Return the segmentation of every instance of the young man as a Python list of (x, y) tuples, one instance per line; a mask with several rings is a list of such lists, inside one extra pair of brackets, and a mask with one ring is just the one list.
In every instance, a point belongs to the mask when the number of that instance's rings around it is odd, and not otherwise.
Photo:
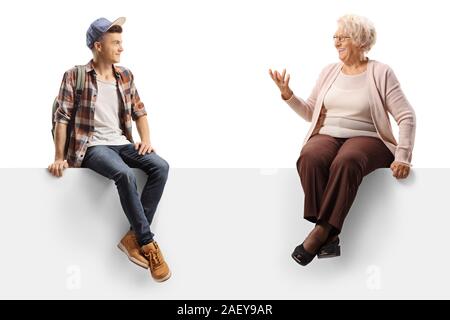
[[(55, 176), (61, 177), (66, 167), (82, 167), (89, 168), (102, 175), (115, 181), (120, 198), (121, 204), (130, 224), (131, 228), (121, 240), (118, 246), (128, 256), (131, 261), (144, 268), (149, 268), (152, 276), (156, 281), (165, 281), (170, 277), (171, 273), (156, 242), (150, 229), (150, 225), (164, 189), (169, 169), (168, 163), (156, 154), (151, 146), (149, 130), (145, 108), (139, 97), (131, 70), (113, 65), (119, 62), (122, 51), (121, 27), (125, 21), (123, 17), (111, 22), (104, 18), (97, 19), (90, 26), (86, 35), (87, 46), (92, 50), (93, 58), (85, 67), (85, 80), (81, 97), (75, 114), (73, 113), (76, 90), (77, 68), (73, 68), (65, 72), (57, 100), (58, 106), (55, 115), (55, 159), (48, 169)], [(149, 176), (140, 198), (137, 190), (136, 179), (131, 168), (139, 168)], [(132, 137), (132, 120), (135, 120), (141, 142), (134, 143)], [(69, 141), (66, 160), (64, 156), (66, 137)], [(70, 121), (72, 125), (69, 133), (66, 132)]]

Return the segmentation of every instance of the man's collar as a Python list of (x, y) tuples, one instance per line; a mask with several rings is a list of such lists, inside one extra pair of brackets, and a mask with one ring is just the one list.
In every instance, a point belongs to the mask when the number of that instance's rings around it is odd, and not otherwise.
[[(86, 72), (93, 72), (95, 75), (95, 68), (94, 70), (93, 60), (91, 59), (86, 66)], [(114, 65), (112, 65), (113, 70), (114, 74), (117, 79), (120, 78), (120, 69)]]
[(85, 68), (86, 66), (86, 72), (89, 72), (87, 73), (94, 71), (95, 74), (95, 72), (93, 64), (93, 60), (91, 60), (86, 64)]

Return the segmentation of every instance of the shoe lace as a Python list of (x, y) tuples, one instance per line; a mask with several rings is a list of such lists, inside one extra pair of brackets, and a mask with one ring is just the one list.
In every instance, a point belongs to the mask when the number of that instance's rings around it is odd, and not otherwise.
[(162, 264), (162, 260), (163, 260), (158, 246), (155, 243), (155, 246), (156, 250), (151, 252), (149, 254), (152, 265), (156, 268), (158, 267)]
[(157, 267), (162, 264), (161, 259), (158, 253), (154, 252), (156, 253), (151, 254), (151, 257), (153, 266)]

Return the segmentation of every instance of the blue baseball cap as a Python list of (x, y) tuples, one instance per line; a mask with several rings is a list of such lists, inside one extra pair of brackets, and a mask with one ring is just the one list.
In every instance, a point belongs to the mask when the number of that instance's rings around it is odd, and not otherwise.
[(87, 46), (91, 49), (93, 48), (95, 42), (107, 31), (113, 26), (116, 25), (122, 26), (125, 23), (126, 19), (125, 17), (119, 17), (119, 18), (112, 22), (111, 22), (105, 18), (100, 18), (91, 23), (86, 33), (86, 42)]

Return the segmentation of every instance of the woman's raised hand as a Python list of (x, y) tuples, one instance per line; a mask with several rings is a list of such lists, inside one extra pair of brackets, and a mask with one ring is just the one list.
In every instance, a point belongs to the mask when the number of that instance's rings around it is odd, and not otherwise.
[(289, 87), (290, 74), (286, 74), (286, 69), (283, 69), (283, 73), (282, 71), (281, 75), (278, 71), (269, 69), (269, 73), (272, 79), (273, 80), (280, 90), (282, 97), (284, 100), (288, 100), (292, 97), (293, 93), (293, 92)]

